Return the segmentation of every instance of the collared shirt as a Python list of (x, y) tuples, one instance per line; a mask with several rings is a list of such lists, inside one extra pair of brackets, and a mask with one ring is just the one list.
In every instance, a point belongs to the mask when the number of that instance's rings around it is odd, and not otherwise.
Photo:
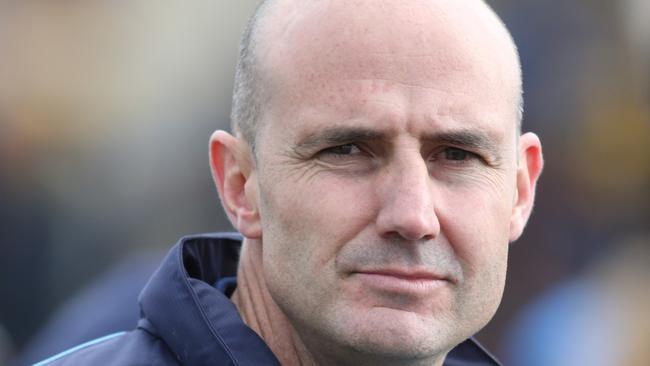
[[(243, 366), (264, 365), (281, 365), (273, 353), (261, 338), (243, 322), (236, 308), (226, 295), (236, 286), (235, 278), (242, 236), (235, 233), (218, 233), (184, 237), (174, 246), (141, 293), (139, 299), (141, 316), (136, 329), (111, 335), (80, 345), (37, 364), (42, 365), (233, 365)], [(465, 366), (500, 365), (497, 361), (473, 339), (468, 339), (450, 351), (443, 366)]]

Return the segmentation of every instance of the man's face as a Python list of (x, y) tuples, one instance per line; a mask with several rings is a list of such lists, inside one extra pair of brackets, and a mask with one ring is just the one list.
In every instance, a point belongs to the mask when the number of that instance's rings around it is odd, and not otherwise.
[[(340, 11), (313, 26), (314, 15), (327, 10), (322, 5), (312, 4), (280, 31), (279, 40), (269, 48), (272, 93), (258, 138), (256, 180), (262, 224), (263, 271), (269, 291), (306, 343), (322, 342), (327, 349), (400, 357), (418, 357), (445, 352), (480, 329), (495, 313), (504, 287), (511, 218), (516, 197), (517, 141), (515, 129), (518, 76), (513, 51), (494, 32), (488, 20), (477, 20), (475, 13), (465, 20), (458, 14), (446, 15), (434, 7), (397, 6), (393, 8), (365, 8), (363, 19), (353, 16), (360, 13)], [(447, 15), (462, 23), (445, 22)]]

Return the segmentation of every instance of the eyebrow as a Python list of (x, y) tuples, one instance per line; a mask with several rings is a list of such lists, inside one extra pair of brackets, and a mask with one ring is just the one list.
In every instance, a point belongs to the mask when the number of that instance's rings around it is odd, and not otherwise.
[(461, 130), (459, 131), (449, 131), (433, 133), (425, 136), (424, 140), (440, 144), (455, 145), (453, 146), (463, 147), (475, 150), (488, 152), (497, 155), (499, 151), (498, 145), (487, 135), (481, 131), (469, 130)]
[(298, 148), (308, 149), (329, 145), (343, 144), (353, 142), (376, 141), (384, 141), (388, 140), (388, 134), (376, 130), (359, 127), (332, 127), (327, 129), (311, 133), (300, 139), (296, 146)]

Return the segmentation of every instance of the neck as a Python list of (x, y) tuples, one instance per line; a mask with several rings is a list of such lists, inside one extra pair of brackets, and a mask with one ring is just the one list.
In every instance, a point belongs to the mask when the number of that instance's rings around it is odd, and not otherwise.
[(286, 316), (273, 300), (264, 281), (263, 271), (261, 242), (250, 242), (247, 238), (242, 246), (238, 270), (237, 288), (231, 298), (245, 323), (265, 341), (282, 365), (287, 366), (302, 365), (306, 366), (316, 365), (306, 348), (300, 339)]

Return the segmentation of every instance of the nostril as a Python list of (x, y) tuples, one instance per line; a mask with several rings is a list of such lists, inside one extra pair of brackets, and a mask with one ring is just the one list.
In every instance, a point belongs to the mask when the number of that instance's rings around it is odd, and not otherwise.
[(397, 236), (406, 241), (415, 241), (430, 240), (435, 238), (439, 232), (437, 217), (431, 212), (415, 214), (415, 212), (406, 215), (402, 212), (392, 213), (384, 211), (378, 221), (378, 226), (384, 236)]
[(413, 228), (398, 230), (399, 235), (405, 239), (411, 241), (416, 241), (432, 239), (434, 236), (429, 227), (422, 226), (418, 228)]
[(421, 240), (427, 241), (432, 240), (435, 238), (435, 235), (431, 234), (428, 234), (424, 236)]
[(414, 232), (398, 231), (392, 231), (383, 233), (382, 237), (393, 242), (405, 243), (416, 243), (427, 242), (435, 239), (436, 235), (430, 234), (420, 235)]

